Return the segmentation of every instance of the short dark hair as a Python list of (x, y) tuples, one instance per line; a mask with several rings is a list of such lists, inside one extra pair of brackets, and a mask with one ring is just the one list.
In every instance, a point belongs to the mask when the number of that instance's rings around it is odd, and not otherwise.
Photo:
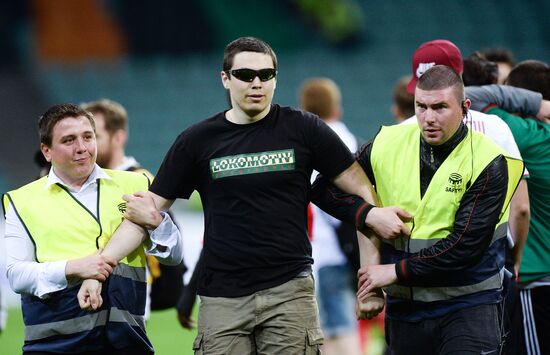
[(120, 104), (114, 101), (106, 99), (101, 99), (101, 100), (85, 103), (80, 105), (81, 108), (93, 114), (93, 115), (97, 113), (102, 114), (104, 118), (104, 122), (105, 130), (111, 135), (115, 133), (119, 130), (127, 131), (128, 123), (127, 113), (124, 107)]
[(455, 87), (455, 92), (458, 102), (462, 102), (464, 99), (464, 85), (460, 76), (450, 67), (442, 65), (435, 65), (427, 70), (418, 80), (416, 87), (422, 90), (430, 91), (431, 90), (439, 90), (446, 89), (450, 87)]
[(465, 86), (478, 86), (496, 84), (498, 80), (498, 65), (494, 62), (490, 61), (479, 52), (474, 52), (473, 54), (463, 60), (464, 68), (462, 78)]
[(273, 63), (275, 69), (277, 69), (277, 59), (275, 54), (271, 47), (267, 43), (260, 39), (253, 37), (240, 37), (227, 45), (224, 51), (223, 71), (227, 71), (231, 69), (233, 64), (233, 60), (236, 55), (241, 52), (254, 52), (266, 54), (271, 56)]
[(38, 127), (40, 142), (50, 147), (52, 143), (52, 134), (54, 126), (60, 121), (69, 117), (86, 117), (89, 121), (95, 133), (95, 126), (93, 118), (91, 114), (78, 106), (73, 104), (66, 104), (58, 104), (51, 107), (39, 118)]
[(550, 67), (545, 62), (534, 60), (526, 60), (519, 63), (511, 71), (506, 81), (507, 85), (518, 87), (541, 93), (544, 100), (550, 100)]
[(498, 62), (502, 63), (506, 63), (513, 67), (515, 64), (515, 60), (513, 54), (509, 49), (495, 47), (497, 48), (486, 48), (479, 51), (479, 53), (483, 55), (487, 60), (497, 63)]

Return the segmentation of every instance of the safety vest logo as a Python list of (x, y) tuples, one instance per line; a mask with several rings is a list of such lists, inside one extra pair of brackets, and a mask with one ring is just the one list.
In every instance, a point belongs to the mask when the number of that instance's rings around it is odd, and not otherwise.
[(119, 211), (123, 214), (126, 212), (127, 206), (126, 202), (124, 202), (117, 205)]
[(448, 192), (458, 193), (463, 191), (463, 179), (461, 175), (457, 173), (451, 173), (449, 176), (447, 186), (445, 187), (445, 191)]
[(213, 180), (221, 178), (238, 175), (243, 175), (270, 172), (290, 170), (294, 170), (295, 166), (295, 153), (294, 149), (280, 150), (227, 156), (210, 160), (210, 169)]

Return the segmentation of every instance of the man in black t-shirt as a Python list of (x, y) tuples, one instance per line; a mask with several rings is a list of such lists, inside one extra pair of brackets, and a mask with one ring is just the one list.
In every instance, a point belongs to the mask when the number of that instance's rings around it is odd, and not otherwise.
[[(347, 148), (333, 131), (312, 114), (271, 104), (276, 84), (277, 62), (275, 54), (266, 43), (256, 38), (247, 37), (235, 40), (226, 47), (221, 75), (223, 85), (230, 95), (232, 108), (190, 127), (180, 134), (167, 154), (150, 189), (150, 194), (160, 209), (167, 209), (176, 198), (188, 198), (195, 189), (199, 192), (204, 206), (205, 226), (202, 274), (197, 287), (201, 300), (198, 335), (193, 347), (197, 353), (216, 354), (243, 354), (252, 353), (289, 354), (315, 353), (323, 339), (320, 329), (311, 273), (311, 247), (307, 233), (307, 208), (310, 198), (310, 175), (315, 168), (343, 190), (363, 197), (368, 201), (374, 201), (371, 185)], [(409, 233), (394, 208), (374, 208), (367, 204), (357, 218), (360, 226), (367, 225), (382, 236), (395, 236)], [(130, 233), (119, 239), (116, 234), (104, 251), (120, 253), (132, 250), (134, 235)], [(382, 309), (383, 303), (365, 304), (364, 311), (374, 315)], [(134, 222), (147, 227), (138, 216), (127, 216)]]

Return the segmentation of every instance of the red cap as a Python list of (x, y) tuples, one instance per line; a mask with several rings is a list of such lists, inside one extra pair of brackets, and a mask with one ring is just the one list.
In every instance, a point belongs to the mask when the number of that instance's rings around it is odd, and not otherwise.
[(411, 94), (414, 94), (414, 92), (417, 80), (426, 70), (435, 65), (445, 65), (451, 67), (457, 74), (461, 76), (463, 71), (463, 62), (461, 53), (457, 46), (448, 40), (434, 40), (422, 44), (415, 52), (413, 55), (412, 74), (412, 78), (407, 87), (407, 91)]

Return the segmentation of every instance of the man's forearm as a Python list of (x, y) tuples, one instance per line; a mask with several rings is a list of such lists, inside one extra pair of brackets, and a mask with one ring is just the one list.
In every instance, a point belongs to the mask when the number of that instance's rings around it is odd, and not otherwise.
[(530, 214), (530, 209), (527, 185), (527, 181), (523, 179), (519, 184), (512, 198), (510, 207), (509, 224), (510, 230), (512, 234), (514, 245), (512, 252), (514, 259), (514, 263), (517, 269), (521, 261), (522, 252), (529, 232)]
[[(362, 198), (368, 203), (373, 205), (378, 204), (378, 199), (370, 181), (364, 171), (358, 162), (354, 162), (349, 168), (333, 180), (334, 185), (344, 192), (356, 195)], [(360, 232), (357, 233), (360, 255), (360, 262), (361, 266), (379, 263), (380, 258), (378, 249), (379, 247), (379, 241), (375, 234), (371, 230), (364, 232), (368, 235), (364, 235)]]
[(354, 162), (351, 166), (338, 176), (334, 178), (333, 183), (341, 190), (347, 193), (359, 196), (372, 205), (378, 205), (378, 198), (370, 181), (362, 168), (358, 162)]
[[(392, 239), (410, 235), (410, 229), (403, 223), (413, 218), (409, 213), (395, 206), (390, 206), (382, 208), (373, 208), (379, 204), (378, 198), (370, 181), (360, 164), (356, 162), (333, 180), (336, 187), (325, 181), (324, 185), (316, 181), (313, 188), (313, 202), (326, 212), (337, 218), (355, 225), (360, 230), (367, 228), (371, 229), (380, 237), (384, 239)], [(342, 193), (340, 189), (347, 193)]]
[(502, 85), (486, 85), (481, 87), (473, 86), (469, 86), (465, 88), (466, 97), (472, 101), (472, 109), (479, 111), (483, 110), (490, 105), (496, 105), (509, 112), (517, 112), (534, 116), (539, 112), (542, 98), (542, 94), (525, 89)]
[(102, 254), (113, 258), (119, 261), (131, 253), (140, 246), (148, 236), (148, 232), (143, 228), (125, 219), (117, 229), (103, 250)]
[(370, 207), (366, 201), (360, 197), (355, 195), (351, 195), (343, 192), (331, 183), (329, 179), (320, 175), (315, 181), (312, 187), (311, 201), (325, 212), (334, 217), (344, 222), (354, 225), (359, 228), (363, 227), (366, 214)]
[(380, 241), (370, 229), (366, 234), (360, 233), (362, 232), (357, 232), (357, 236), (358, 240), (360, 256), (360, 266), (363, 267), (368, 265), (379, 264), (380, 262), (380, 252), (379, 254)]

